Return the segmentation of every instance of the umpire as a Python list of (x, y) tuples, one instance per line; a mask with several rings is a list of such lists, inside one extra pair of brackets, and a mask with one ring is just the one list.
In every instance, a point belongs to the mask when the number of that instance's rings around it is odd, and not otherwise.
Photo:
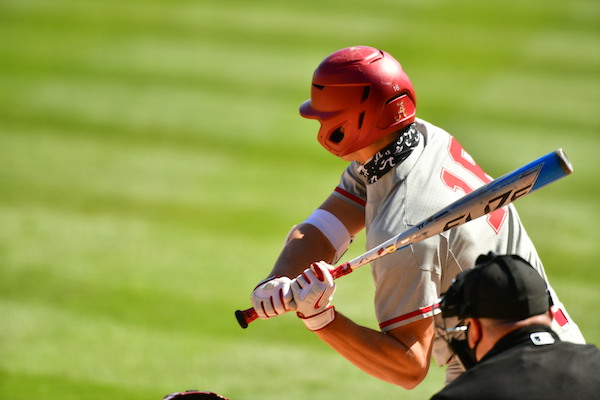
[(457, 318), (464, 323), (445, 331), (466, 334), (466, 339), (461, 340), (453, 339), (451, 345), (467, 365), (469, 356), (474, 361), (468, 370), (434, 396), (431, 400), (450, 399), (546, 399), (575, 399), (579, 400), (596, 399), (600, 398), (600, 351), (593, 345), (575, 344), (561, 341), (549, 326), (554, 313), (545, 282), (531, 266), (519, 256), (509, 255), (498, 256), (490, 253), (477, 259), (476, 267), (458, 274), (441, 301), (440, 306), (444, 318)]

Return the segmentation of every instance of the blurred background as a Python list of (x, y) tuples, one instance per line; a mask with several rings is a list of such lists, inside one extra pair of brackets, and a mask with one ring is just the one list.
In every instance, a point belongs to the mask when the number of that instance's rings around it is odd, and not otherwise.
[[(444, 369), (433, 366), (425, 382), (412, 392), (384, 383), (359, 371), (310, 334), (293, 315), (257, 322), (244, 331), (232, 316), (235, 309), (248, 307), (250, 290), (268, 273), (290, 227), (306, 218), (334, 188), (345, 165), (320, 147), (316, 140), (317, 122), (300, 119), (297, 106), (308, 97), (312, 72), (323, 58), (339, 48), (360, 44), (380, 47), (398, 58), (411, 78), (418, 95), (418, 115), (452, 133), (491, 176), (497, 177), (560, 147), (574, 164), (575, 173), (515, 204), (543, 260), (551, 282), (589, 342), (600, 345), (600, 318), (594, 311), (600, 300), (599, 229), (600, 35), (600, 3), (595, 0), (494, 2), (419, 0), (326, 1), (142, 0), (5, 0), (0, 3), (0, 337), (0, 399), (160, 399), (169, 392), (191, 389), (211, 390), (233, 399), (266, 399), (427, 398), (442, 386)], [(360, 323), (375, 328), (369, 266), (339, 281), (335, 301), (337, 308)], [(362, 237), (343, 259), (347, 260), (365, 251)]]

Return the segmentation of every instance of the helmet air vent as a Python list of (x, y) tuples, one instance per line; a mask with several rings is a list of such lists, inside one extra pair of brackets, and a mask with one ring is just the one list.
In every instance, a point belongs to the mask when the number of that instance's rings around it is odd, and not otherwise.
[(367, 100), (369, 96), (370, 92), (370, 86), (365, 86), (362, 96), (361, 101), (361, 103)]
[(362, 127), (363, 122), (365, 113), (363, 111), (361, 114), (360, 112), (358, 123), (358, 129), (360, 130)]
[(402, 92), (402, 93), (396, 95), (387, 100), (385, 104), (390, 104), (396, 100), (397, 99), (402, 97), (407, 96), (407, 93)]

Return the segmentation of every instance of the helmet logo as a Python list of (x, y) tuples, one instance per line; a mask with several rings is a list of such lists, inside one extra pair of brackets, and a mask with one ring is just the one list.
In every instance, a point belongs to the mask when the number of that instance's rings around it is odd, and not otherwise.
[(402, 119), (407, 117), (406, 110), (404, 104), (404, 100), (402, 100), (398, 105), (398, 109), (397, 114), (396, 121), (400, 121)]

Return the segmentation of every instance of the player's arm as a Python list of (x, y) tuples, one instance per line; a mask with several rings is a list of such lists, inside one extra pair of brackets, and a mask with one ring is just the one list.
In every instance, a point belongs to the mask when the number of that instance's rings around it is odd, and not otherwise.
[(292, 279), (301, 274), (311, 263), (319, 261), (334, 262), (343, 254), (350, 243), (351, 238), (364, 227), (364, 210), (353, 206), (331, 194), (326, 200), (306, 221), (294, 227), (289, 233), (284, 246), (269, 276), (258, 284), (252, 293), (251, 302), (259, 317), (263, 319), (270, 318), (295, 309), (295, 305), (292, 301), (291, 287)]
[[(340, 258), (345, 251), (349, 240), (365, 227), (365, 217), (364, 210), (348, 203), (331, 194), (319, 208), (331, 214), (328, 218), (336, 218), (339, 222), (326, 220), (316, 221), (311, 217), (306, 221), (294, 227), (290, 232), (286, 243), (275, 264), (270, 276), (286, 276), (294, 278), (304, 271), (312, 262), (323, 261), (330, 263), (336, 262), (335, 258)], [(328, 238), (324, 232), (335, 228), (335, 226), (328, 227), (323, 225), (341, 223), (347, 231), (342, 233), (339, 237)], [(311, 221), (317, 225), (313, 225)]]
[(394, 329), (385, 333), (361, 326), (335, 311), (335, 307), (330, 304), (336, 287), (328, 266), (325, 262), (314, 263), (295, 279), (291, 285), (291, 290), (297, 313), (308, 329), (314, 332), (331, 347), (362, 370), (378, 378), (408, 389), (413, 388), (423, 380), (428, 370), (434, 332), (432, 317), (416, 321)]
[(434, 334), (434, 329), (431, 317), (416, 321), (384, 333), (358, 325), (338, 312), (335, 318), (328, 326), (314, 332), (327, 344), (360, 369), (377, 378), (408, 389), (416, 387), (425, 377), (428, 371)]

